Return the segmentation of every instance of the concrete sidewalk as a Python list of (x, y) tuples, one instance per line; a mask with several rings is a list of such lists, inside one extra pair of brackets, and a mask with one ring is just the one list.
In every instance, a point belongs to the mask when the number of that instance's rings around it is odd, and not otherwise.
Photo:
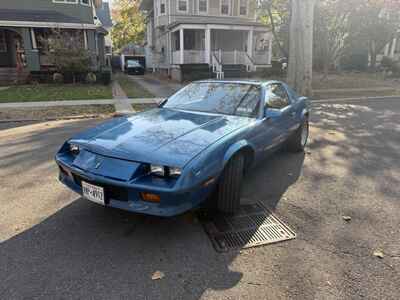
[[(20, 102), (0, 103), (0, 109), (5, 108), (22, 108), (45, 107), (51, 107), (66, 106), (89, 105), (101, 105), (114, 104), (119, 103), (120, 99), (95, 99), (91, 100), (74, 100), (52, 101), (48, 101), (26, 102)], [(136, 98), (132, 99), (128, 98), (124, 101), (130, 104), (152, 104), (157, 103), (163, 99), (161, 98)]]

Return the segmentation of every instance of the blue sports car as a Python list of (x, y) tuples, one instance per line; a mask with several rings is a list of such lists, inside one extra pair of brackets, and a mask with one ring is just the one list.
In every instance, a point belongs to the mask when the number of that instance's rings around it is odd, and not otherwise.
[(276, 81), (226, 81), (208, 80), (191, 83), (161, 103), (157, 108), (133, 115), (113, 119), (98, 126), (87, 130), (66, 141), (57, 154), (55, 158), (59, 168), (59, 178), (61, 182), (87, 199), (103, 205), (140, 213), (162, 216), (173, 216), (191, 209), (211, 199), (219, 210), (226, 213), (235, 213), (240, 205), (241, 182), (246, 170), (254, 163), (283, 146), (291, 151), (302, 151), (306, 144), (309, 132), (309, 111), (307, 98), (297, 96), (295, 92), (284, 83)]

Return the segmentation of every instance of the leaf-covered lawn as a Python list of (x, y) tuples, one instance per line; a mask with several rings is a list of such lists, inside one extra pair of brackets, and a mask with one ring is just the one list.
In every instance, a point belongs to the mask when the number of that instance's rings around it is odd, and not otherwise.
[(126, 75), (122, 73), (118, 73), (113, 76), (114, 80), (118, 81), (118, 82), (122, 88), (129, 98), (151, 98), (155, 96), (132, 80)]
[(0, 90), (0, 103), (11, 102), (49, 101), (60, 100), (76, 100), (99, 99), (112, 99), (112, 91), (111, 86), (83, 84), (63, 84), (59, 85), (55, 84), (41, 84), (37, 85), (29, 85), (13, 86), (6, 89)]

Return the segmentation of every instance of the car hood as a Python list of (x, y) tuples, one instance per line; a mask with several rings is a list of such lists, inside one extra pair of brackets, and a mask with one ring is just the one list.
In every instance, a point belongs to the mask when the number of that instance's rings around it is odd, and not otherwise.
[(121, 120), (112, 122), (105, 126), (90, 131), (73, 140), (90, 151), (103, 155), (129, 160), (182, 167), (206, 148), (222, 137), (246, 125), (254, 120), (249, 118), (182, 111), (162, 108), (158, 108), (129, 117), (125, 117)]

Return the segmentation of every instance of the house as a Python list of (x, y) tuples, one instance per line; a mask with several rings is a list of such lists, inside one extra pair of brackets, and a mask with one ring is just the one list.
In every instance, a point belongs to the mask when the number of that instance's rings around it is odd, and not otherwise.
[(268, 27), (258, 22), (256, 13), (257, 1), (253, 0), (141, 0), (140, 9), (146, 13), (147, 19), (146, 39), (145, 44), (147, 67), (155, 71), (165, 74), (179, 81), (198, 79), (213, 76), (219, 78), (245, 76), (259, 69), (269, 67), (271, 63), (272, 45), (272, 34)]
[(383, 52), (383, 56), (386, 56), (396, 61), (399, 61), (400, 59), (400, 29), (397, 33), (397, 34), (392, 40), (392, 41), (385, 46)]
[[(96, 8), (96, 14), (95, 19), (97, 18), (101, 23), (104, 29), (105, 28), (107, 32), (111, 32), (113, 25), (113, 24), (110, 11), (109, 3), (103, 1), (100, 6)], [(113, 44), (110, 33), (109, 34), (104, 37), (105, 49), (106, 65), (111, 67), (111, 61), (113, 50)]]
[(21, 74), (39, 74), (51, 70), (52, 66), (46, 54), (45, 47), (43, 41), (51, 37), (55, 29), (67, 32), (79, 38), (82, 42), (82, 46), (89, 50), (92, 54), (92, 60), (93, 68), (97, 69), (105, 63), (104, 46), (104, 37), (107, 33), (100, 22), (95, 20), (95, 5), (100, 6), (99, 1), (95, 0), (0, 0), (0, 82), (15, 80), (16, 77), (20, 78)]

